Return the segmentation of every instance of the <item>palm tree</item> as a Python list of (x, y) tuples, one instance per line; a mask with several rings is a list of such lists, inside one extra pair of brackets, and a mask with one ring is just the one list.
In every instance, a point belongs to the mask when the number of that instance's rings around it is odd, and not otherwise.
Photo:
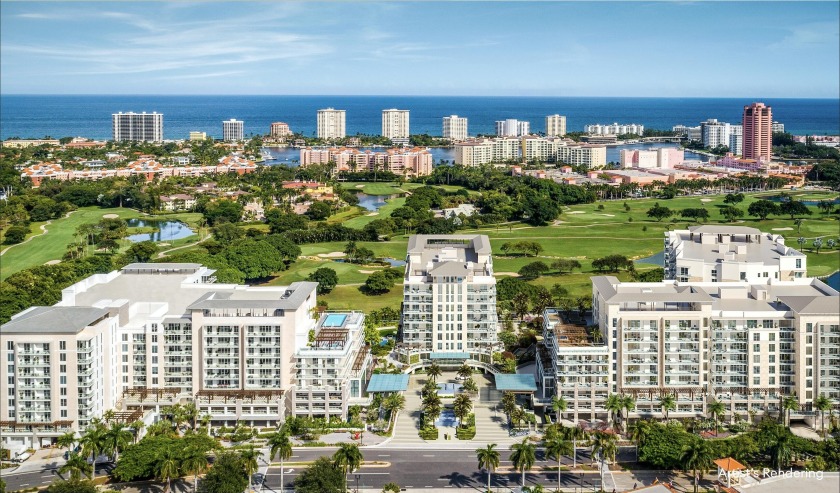
[(614, 459), (617, 449), (617, 438), (615, 434), (597, 431), (593, 434), (591, 442), (592, 450), (591, 454), (593, 459), (596, 455), (599, 455), (602, 464), (599, 470), (601, 477), (601, 484), (603, 484), (603, 473), (604, 463), (609, 461), (610, 457)]
[(463, 419), (469, 415), (473, 406), (470, 398), (467, 394), (463, 393), (459, 393), (456, 397), (453, 403), (453, 408), (455, 416), (459, 419), (459, 425), (463, 426)]
[(283, 462), (291, 457), (292, 453), (292, 444), (287, 434), (283, 432), (272, 434), (268, 441), (270, 460), (274, 461), (275, 457), (279, 457), (280, 463), (281, 486), (279, 491), (283, 492), (285, 487), (284, 476), (284, 469)]
[(699, 481), (697, 471), (699, 470), (704, 471), (710, 468), (713, 460), (713, 455), (710, 444), (705, 440), (698, 438), (694, 438), (685, 448), (682, 453), (681, 459), (681, 463), (683, 470), (692, 470), (694, 478), (694, 493), (697, 493)]
[(70, 449), (74, 446), (77, 441), (77, 438), (74, 432), (68, 432), (63, 434), (57, 438), (56, 445), (61, 449)]
[(155, 464), (155, 477), (160, 480), (166, 482), (166, 491), (169, 491), (171, 487), (171, 478), (178, 476), (180, 468), (178, 451), (174, 451), (174, 447), (166, 447), (163, 451), (159, 459)]
[(426, 372), (429, 378), (434, 382), (436, 382), (436, 378), (442, 376), (442, 371), (440, 367), (437, 363), (433, 363), (427, 368)]
[(478, 467), (481, 469), (486, 469), (488, 474), (487, 485), (487, 490), (489, 491), (491, 487), (491, 475), (499, 465), (500, 461), (500, 452), (494, 449), (498, 444), (489, 444), (484, 448), (476, 450), (478, 461)]
[(821, 417), (821, 428), (824, 433), (825, 427), (824, 419), (826, 411), (830, 411), (832, 408), (832, 401), (823, 395), (825, 394), (821, 394), (814, 400), (813, 404), (814, 408), (820, 411)]
[(791, 460), (793, 453), (793, 435), (786, 426), (776, 425), (767, 435), (768, 437), (765, 444), (770, 451), (771, 461), (774, 468), (779, 469), (786, 466)]
[(635, 444), (636, 456), (638, 462), (639, 446), (645, 443), (644, 442), (652, 430), (652, 423), (647, 420), (638, 420), (630, 429), (630, 438)]
[(462, 386), (462, 389), (467, 392), (474, 393), (478, 391), (478, 387), (474, 380), (470, 377), (468, 377), (464, 382)]
[(795, 394), (783, 398), (782, 405), (782, 411), (787, 420), (785, 424), (790, 425), (790, 411), (799, 409), (799, 403), (797, 398)]
[(251, 491), (252, 479), (253, 474), (256, 473), (259, 467), (258, 458), (262, 455), (261, 452), (252, 445), (240, 451), (240, 456), (243, 462), (245, 469), (245, 471), (248, 476), (249, 491)]
[(127, 425), (131, 430), (133, 437), (133, 441), (136, 445), (141, 430), (147, 425), (141, 420), (137, 420)]
[(552, 410), (556, 413), (556, 420), (559, 424), (561, 418), (561, 414), (567, 410), (568, 404), (566, 400), (561, 396), (555, 395), (552, 399), (551, 406)]
[(468, 365), (465, 363), (459, 367), (456, 374), (466, 380), (468, 378), (472, 375), (472, 368)]
[(75, 453), (71, 453), (68, 458), (68, 459), (58, 470), (59, 474), (64, 474), (68, 472), (71, 480), (80, 480), (82, 473), (86, 476), (90, 476), (92, 467), (82, 455)]
[(345, 481), (344, 490), (347, 491), (347, 474), (350, 473), (359, 468), (363, 460), (363, 457), (356, 443), (341, 443), (339, 448), (333, 456), (335, 466), (341, 468), (343, 472)]
[(622, 407), (621, 397), (616, 394), (610, 394), (605, 402), (605, 409), (608, 413), (608, 424), (612, 424), (614, 421), (614, 416), (619, 413)]
[(668, 422), (668, 415), (669, 411), (676, 409), (676, 401), (673, 395), (669, 394), (663, 395), (665, 396), (660, 396), (659, 403), (664, 415), (664, 420)]
[(725, 412), (725, 406), (721, 401), (713, 400), (708, 407), (708, 412), (712, 417), (714, 421), (715, 425), (715, 436), (719, 435), (718, 434), (718, 422)]
[(565, 436), (567, 440), (571, 440), (573, 445), (572, 455), (573, 461), (573, 469), (576, 468), (576, 454), (577, 444), (578, 440), (586, 440), (588, 437), (588, 433), (583, 429), (579, 427), (575, 426), (576, 427), (564, 428), (563, 427), (562, 432)]
[(515, 469), (521, 471), (521, 486), (524, 486), (525, 476), (525, 472), (531, 469), (536, 461), (535, 454), (535, 446), (529, 442), (529, 440), (526, 436), (521, 443), (517, 443), (511, 446), (512, 452), (510, 458)]
[[(517, 406), (510, 414), (509, 418), (511, 422), (512, 427), (518, 427), (521, 423), (526, 417), (525, 412), (522, 408)], [(529, 428), (530, 430), (530, 425)]]
[(102, 418), (105, 422), (106, 424), (110, 424), (115, 418), (115, 411), (112, 409), (108, 409), (103, 413)]
[(405, 408), (405, 398), (402, 394), (398, 393), (394, 393), (385, 398), (383, 406), (389, 413), (389, 421), (392, 422), (396, 419), (396, 414), (401, 410)]
[(96, 462), (99, 455), (106, 451), (107, 443), (106, 430), (103, 424), (96, 420), (86, 431), (79, 441), (79, 443), (82, 448), (82, 454), (86, 457), (91, 457), (93, 469), (91, 479), (95, 479), (95, 472)]
[(501, 399), (502, 407), (505, 413), (510, 417), (513, 411), (516, 407), (516, 396), (511, 392), (504, 392)]
[(633, 397), (628, 395), (624, 395), (626, 396), (621, 396), (619, 400), (621, 407), (620, 411), (622, 416), (621, 421), (622, 428), (626, 433), (627, 425), (627, 421), (629, 421), (629, 412), (635, 409), (635, 401)]
[(182, 407), (182, 413), (185, 419), (191, 422), (191, 426), (194, 431), (196, 429), (198, 414), (198, 410), (194, 402), (189, 402)]
[(558, 464), (558, 492), (561, 487), (561, 459), (563, 455), (567, 455), (573, 451), (571, 443), (562, 436), (562, 434), (553, 434), (553, 436), (547, 437), (544, 441), (545, 452), (547, 457), (556, 459)]
[(188, 449), (181, 465), (184, 473), (194, 475), (194, 486), (193, 491), (196, 492), (197, 488), (198, 480), (197, 476), (205, 472), (208, 467), (208, 461), (205, 453), (194, 449)]
[(128, 446), (133, 439), (133, 435), (127, 428), (125, 424), (114, 422), (105, 434), (106, 440), (106, 449), (114, 452), (114, 462), (118, 461), (120, 450)]

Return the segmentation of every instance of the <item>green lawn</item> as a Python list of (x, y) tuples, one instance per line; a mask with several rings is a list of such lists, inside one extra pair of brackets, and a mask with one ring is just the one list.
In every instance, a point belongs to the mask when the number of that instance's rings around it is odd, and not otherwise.
[(402, 286), (398, 284), (387, 293), (380, 295), (370, 296), (366, 295), (359, 291), (358, 286), (338, 286), (330, 293), (326, 295), (320, 295), (317, 299), (327, 301), (330, 310), (360, 310), (368, 312), (382, 308), (387, 307), (398, 309), (402, 301), (403, 296), (402, 291)]
[(369, 195), (393, 195), (402, 193), (413, 188), (416, 188), (420, 184), (406, 183), (401, 186), (398, 182), (341, 182), (342, 187), (348, 190), (357, 190)]
[(66, 250), (67, 245), (74, 241), (74, 233), (79, 225), (87, 223), (97, 223), (105, 214), (116, 214), (125, 219), (140, 217), (141, 213), (133, 209), (121, 208), (109, 208), (87, 207), (78, 209), (68, 217), (59, 219), (46, 226), (48, 233), (34, 238), (28, 242), (14, 246), (0, 257), (0, 278), (4, 279), (14, 273), (27, 268), (42, 265), (52, 260), (60, 260)]
[(273, 285), (287, 285), (297, 281), (301, 281), (305, 280), (307, 276), (319, 268), (329, 268), (335, 270), (338, 276), (339, 284), (363, 284), (370, 274), (370, 271), (381, 270), (383, 267), (367, 266), (332, 261), (328, 259), (318, 260), (313, 260), (306, 258), (300, 258), (293, 264), (291, 269), (279, 273), (270, 281), (266, 284)]
[(405, 205), (406, 198), (401, 197), (386, 199), (386, 204), (380, 208), (377, 212), (373, 212), (365, 211), (364, 215), (357, 216), (344, 222), (343, 225), (352, 228), (361, 229), (366, 225), (376, 219), (386, 218), (390, 216), (391, 212), (396, 209)]

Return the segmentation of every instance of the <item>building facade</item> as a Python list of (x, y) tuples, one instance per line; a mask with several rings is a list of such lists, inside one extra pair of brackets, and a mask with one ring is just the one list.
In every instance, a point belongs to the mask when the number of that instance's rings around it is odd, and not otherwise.
[(563, 137), (566, 133), (566, 117), (558, 114), (546, 116), (545, 123), (546, 129), (545, 134), (546, 136)]
[(496, 307), (496, 281), (494, 277), (490, 241), (486, 235), (413, 235), (409, 240), (403, 289), (404, 293), (401, 324), (402, 348), (408, 355), (418, 355), (423, 362), (449, 353), (453, 359), (469, 359), (490, 363), (493, 351), (498, 349), (498, 325)]
[(294, 135), (290, 128), (288, 124), (284, 122), (274, 122), (270, 124), (270, 129), (269, 136), (275, 138), (280, 138), (289, 136)]
[(304, 166), (334, 162), (338, 171), (373, 171), (377, 169), (387, 171), (403, 176), (424, 176), (430, 174), (433, 168), (434, 158), (427, 148), (391, 148), (381, 152), (344, 147), (334, 148), (301, 148), (300, 153), (300, 165)]
[(730, 131), (731, 127), (729, 123), (724, 122), (720, 122), (716, 119), (707, 119), (709, 120), (700, 123), (701, 135), (701, 139), (700, 139), (704, 146), (712, 148), (723, 145), (724, 146), (729, 146)]
[(747, 159), (755, 159), (760, 161), (769, 162), (771, 158), (772, 146), (772, 108), (759, 102), (744, 107), (742, 122), (743, 130), (743, 157)]
[[(29, 308), (1, 327), (4, 336), (0, 355), (6, 363), (0, 369), (0, 426), (4, 445), (37, 446), (49, 443), (65, 431), (82, 429), (107, 410), (140, 415), (179, 402), (194, 401), (200, 413), (212, 415), (212, 424), (230, 426), (239, 421), (255, 426), (272, 426), (310, 404), (297, 405), (299, 386), (309, 403), (323, 396), (346, 412), (346, 403), (364, 400), (363, 379), (370, 367), (370, 356), (363, 344), (363, 318), (362, 314), (328, 315), (318, 323), (311, 317), (316, 305), (316, 283), (299, 282), (277, 287), (255, 287), (215, 283), (214, 271), (198, 264), (160, 264), (130, 264), (119, 271), (91, 276), (63, 290), (61, 301), (54, 306)], [(335, 415), (335, 405), (327, 404), (322, 414), (314, 406), (305, 415)], [(309, 345), (309, 331), (316, 331), (315, 346)]]
[(196, 131), (191, 131), (189, 134), (189, 140), (192, 141), (202, 141), (207, 139), (207, 135), (206, 132)]
[(382, 136), (391, 139), (406, 139), (410, 137), (409, 114), (409, 110), (390, 109), (382, 110)]
[(641, 168), (646, 169), (655, 168), (668, 169), (673, 168), (684, 161), (684, 150), (673, 148), (658, 148), (649, 150), (637, 149), (624, 149), (619, 152), (620, 160), (620, 164), (622, 168)]
[(442, 118), (442, 137), (454, 142), (458, 142), (466, 140), (468, 136), (468, 119), (457, 115), (453, 115)]
[(596, 124), (586, 125), (584, 131), (589, 134), (596, 135), (621, 135), (628, 134), (643, 135), (644, 131), (644, 126), (639, 124), (622, 124), (614, 123), (608, 125)]
[(544, 341), (537, 359), (539, 382), (546, 397), (562, 395), (569, 405), (564, 415), (570, 419), (607, 419), (604, 401), (610, 393), (634, 397), (636, 408), (628, 413), (630, 418), (660, 418), (663, 414), (659, 399), (670, 394), (677, 402), (669, 417), (707, 417), (710, 402), (722, 402), (726, 408), (725, 419), (749, 419), (749, 413), (778, 413), (781, 397), (796, 395), (801, 407), (792, 412), (792, 418), (815, 422), (817, 416), (810, 404), (820, 394), (831, 399), (836, 409), (840, 407), (840, 303), (837, 291), (814, 279), (758, 283), (682, 283), (668, 280), (658, 283), (628, 283), (611, 276), (593, 277), (593, 319), (600, 331), (595, 337), (576, 321), (558, 318), (558, 312), (547, 311), (544, 320)]
[(345, 124), (346, 114), (346, 110), (338, 110), (331, 108), (317, 110), (317, 137), (320, 139), (340, 139), (346, 137), (346, 129)]
[(738, 156), (741, 156), (743, 152), (743, 127), (740, 125), (731, 125), (730, 127), (729, 142), (728, 146), (731, 153)]
[(764, 233), (755, 228), (738, 226), (703, 225), (691, 227), (686, 230), (665, 231), (664, 254), (665, 279), (683, 282), (765, 282), (769, 280), (788, 281), (807, 277), (807, 257), (802, 253), (785, 245), (785, 238), (778, 234)]
[(227, 142), (234, 142), (244, 140), (244, 122), (235, 119), (231, 119), (222, 122), (223, 130), (223, 140)]
[(163, 114), (157, 113), (123, 113), (112, 114), (113, 141), (130, 141), (163, 142)]
[(530, 134), (530, 123), (526, 121), (519, 121), (515, 119), (505, 119), (507, 120), (495, 121), (495, 132), (497, 137), (520, 137)]

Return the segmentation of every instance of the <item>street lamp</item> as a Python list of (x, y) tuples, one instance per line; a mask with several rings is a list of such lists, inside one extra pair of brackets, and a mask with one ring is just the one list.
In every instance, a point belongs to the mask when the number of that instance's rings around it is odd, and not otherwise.
[(356, 484), (355, 493), (358, 493), (359, 489), (359, 482), (360, 476), (359, 474), (355, 474), (355, 478)]

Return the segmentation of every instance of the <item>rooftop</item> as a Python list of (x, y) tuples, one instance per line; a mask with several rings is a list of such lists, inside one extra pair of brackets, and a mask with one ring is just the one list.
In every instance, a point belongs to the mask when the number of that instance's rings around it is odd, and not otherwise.
[(407, 374), (372, 374), (367, 387), (367, 393), (395, 392), (404, 391), (408, 389), (409, 375)]
[(671, 241), (672, 247), (677, 250), (677, 258), (702, 260), (711, 263), (720, 261), (757, 262), (777, 264), (781, 257), (800, 256), (804, 258), (802, 253), (784, 244), (784, 238), (778, 234), (763, 233), (755, 228), (740, 226), (729, 226), (704, 225), (665, 233)]
[(50, 334), (77, 334), (87, 327), (96, 323), (108, 315), (109, 311), (105, 309), (82, 306), (38, 306), (25, 311), (14, 317), (8, 322), (0, 327), (0, 331), (5, 334), (41, 333)]

